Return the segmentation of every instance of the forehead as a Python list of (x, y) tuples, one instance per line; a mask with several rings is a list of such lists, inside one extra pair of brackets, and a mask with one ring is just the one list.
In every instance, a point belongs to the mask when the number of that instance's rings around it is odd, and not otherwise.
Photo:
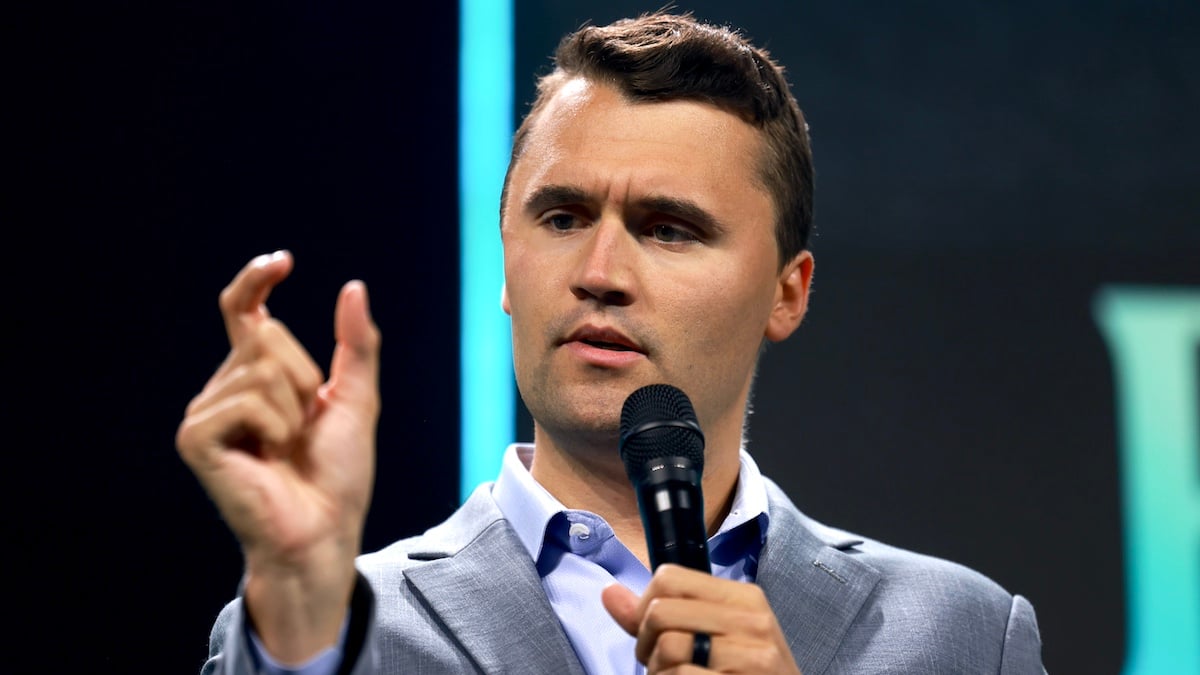
[(578, 77), (564, 82), (537, 114), (527, 133), (521, 152), (513, 167), (508, 198), (511, 206), (518, 208), (525, 196), (547, 184), (569, 185), (608, 200), (656, 195), (684, 198), (717, 210), (751, 209), (770, 212), (774, 209), (760, 178), (759, 164), (765, 145), (760, 131), (737, 116), (708, 103), (690, 100), (652, 102), (632, 101), (611, 86)]

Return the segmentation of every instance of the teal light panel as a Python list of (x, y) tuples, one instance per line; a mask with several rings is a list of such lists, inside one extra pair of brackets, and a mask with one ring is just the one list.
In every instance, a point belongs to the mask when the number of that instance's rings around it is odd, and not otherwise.
[(460, 0), (459, 143), (460, 269), (460, 326), (461, 456), (460, 495), (464, 499), (478, 483), (496, 478), (504, 446), (515, 439), (515, 392), (512, 371), (510, 322), (499, 305), (503, 271), (498, 218), (501, 186), (508, 159), (512, 130), (513, 73), (512, 0)]

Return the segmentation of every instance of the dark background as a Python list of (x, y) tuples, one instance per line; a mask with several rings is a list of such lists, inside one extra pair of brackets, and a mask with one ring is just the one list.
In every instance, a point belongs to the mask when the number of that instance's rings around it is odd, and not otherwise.
[[(438, 522), (457, 505), (458, 419), (457, 9), (452, 3), (412, 9), (393, 3), (118, 3), (45, 4), (12, 16), (9, 148), (5, 264), (11, 307), (9, 422), (18, 432), (3, 479), (20, 642), (9, 652), (51, 671), (186, 673), (199, 669), (212, 619), (236, 589), (241, 561), (235, 542), (174, 450), (173, 435), (185, 407), (226, 353), (216, 293), (252, 255), (286, 247), (298, 266), (270, 303), (322, 364), (332, 349), (332, 302), (345, 279), (364, 278), (385, 340), (378, 477), (364, 545), (370, 550)], [(886, 541), (965, 562), (1034, 601), (1050, 672), (1117, 673), (1124, 655), (1124, 609), (1116, 432), (1109, 360), (1089, 310), (1098, 287), (1115, 281), (1200, 286), (1199, 132), (1200, 10), (1193, 2), (1045, 2), (697, 3), (679, 6), (712, 21), (737, 25), (782, 61), (812, 128), (817, 173), (816, 289), (807, 321), (793, 340), (770, 349), (762, 363), (750, 433), (756, 459), (812, 517)], [(560, 34), (579, 25), (653, 8), (642, 3), (517, 2), (516, 113), (521, 114)]]
[(420, 23), (400, 3), (166, 2), (42, 8), (23, 23), (22, 102), (30, 117), (16, 139), (22, 148), (15, 234), (27, 243), (8, 245), (18, 347), (9, 350), (24, 444), (10, 449), (18, 466), (5, 472), (18, 581), (21, 636), (35, 642), (13, 650), (20, 672), (196, 673), (207, 653), (208, 628), (239, 582), (241, 553), (216, 510), (175, 452), (174, 435), (185, 408), (228, 351), (217, 305), (217, 293), (252, 256), (285, 247), (295, 253), (296, 270), (271, 299), (271, 307), (325, 367), (332, 352), (333, 305), (340, 286), (352, 277), (366, 280), (385, 341), (377, 486), (364, 546), (371, 549), (429, 526), (458, 506), (457, 229), (457, 16), (455, 8), (427, 8)]

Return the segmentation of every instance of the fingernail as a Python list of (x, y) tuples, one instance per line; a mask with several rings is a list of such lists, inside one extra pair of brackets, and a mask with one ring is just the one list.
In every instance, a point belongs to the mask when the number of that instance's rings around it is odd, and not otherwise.
[(287, 249), (281, 249), (269, 254), (262, 254), (254, 258), (252, 262), (253, 266), (261, 268), (283, 259), (287, 254)]

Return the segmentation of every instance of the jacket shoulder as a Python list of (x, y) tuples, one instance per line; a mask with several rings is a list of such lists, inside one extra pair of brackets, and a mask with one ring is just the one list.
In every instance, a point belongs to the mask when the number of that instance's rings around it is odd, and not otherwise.
[(784, 536), (799, 543), (788, 548), (792, 554), (814, 559), (811, 563), (836, 575), (851, 576), (846, 572), (853, 569), (862, 578), (871, 579), (871, 591), (859, 607), (827, 672), (897, 672), (889, 669), (903, 663), (898, 672), (952, 673), (967, 672), (1042, 673), (1040, 637), (1033, 607), (1024, 597), (1014, 594), (984, 573), (954, 561), (906, 549), (820, 523), (800, 512), (777, 486), (770, 482), (768, 492), (772, 506), (769, 531), (784, 528), (801, 532)]

